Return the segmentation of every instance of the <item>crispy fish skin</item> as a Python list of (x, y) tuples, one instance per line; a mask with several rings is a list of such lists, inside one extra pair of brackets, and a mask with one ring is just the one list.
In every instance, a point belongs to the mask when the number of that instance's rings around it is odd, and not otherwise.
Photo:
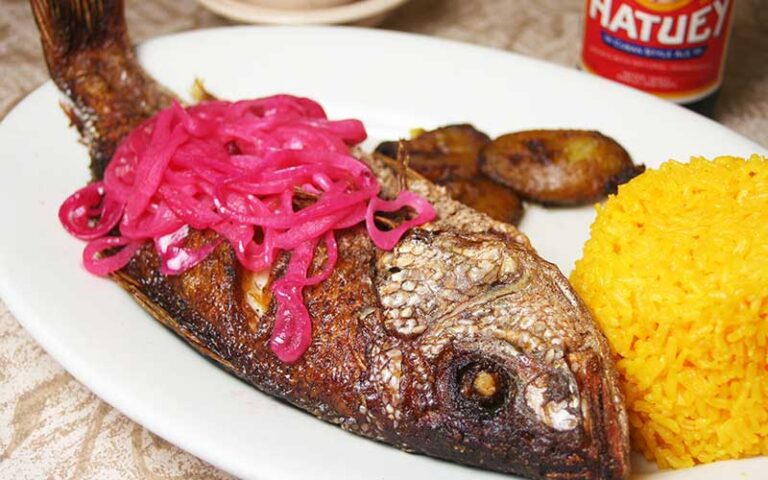
[[(305, 290), (305, 301), (313, 321), (313, 343), (297, 364), (282, 364), (267, 346), (276, 311), (269, 293), (270, 283), (284, 273), (287, 254), (267, 273), (251, 273), (241, 268), (228, 244), (221, 244), (205, 261), (179, 276), (162, 276), (154, 249), (144, 247), (114, 279), (154, 316), (200, 351), (257, 388), (350, 431), (404, 449), (493, 470), (544, 479), (625, 479), (629, 474), (627, 420), (609, 348), (590, 315), (557, 268), (539, 257), (521, 232), (448, 198), (445, 191), (412, 171), (406, 171), (408, 187), (433, 202), (438, 219), (407, 234), (391, 253), (376, 249), (360, 226), (338, 234), (339, 260), (329, 280)], [(128, 74), (146, 77), (131, 55), (103, 47), (114, 28), (114, 18), (101, 18), (122, 11), (122, 1), (66, 0), (32, 0), (52, 76), (75, 103), (78, 119), (96, 127), (83, 133), (95, 158), (94, 173), (97, 179), (104, 166), (95, 160), (109, 158), (119, 137), (101, 138), (110, 124), (140, 122), (140, 112), (116, 113), (126, 102), (91, 111), (77, 105), (99, 105), (133, 92), (142, 81), (95, 74), (93, 83), (110, 88), (88, 88), (92, 72), (78, 68), (75, 80), (68, 68), (79, 53), (104, 57), (92, 65), (117, 64)], [(377, 175), (385, 197), (398, 193), (401, 171), (384, 157), (359, 155)], [(169, 101), (161, 87), (147, 86), (147, 96), (158, 108)], [(191, 247), (213, 240), (212, 231), (193, 232)], [(318, 271), (324, 260), (322, 246), (311, 269)], [(109, 91), (106, 100), (88, 96)], [(117, 29), (127, 47), (124, 27)], [(62, 59), (48, 50), (67, 52)], [(69, 43), (53, 47), (51, 39)]]

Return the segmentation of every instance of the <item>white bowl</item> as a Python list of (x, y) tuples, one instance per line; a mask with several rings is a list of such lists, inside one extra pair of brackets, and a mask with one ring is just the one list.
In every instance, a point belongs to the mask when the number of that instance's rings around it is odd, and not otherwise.
[[(405, 3), (408, 0), (359, 0), (334, 6), (319, 8), (307, 8), (297, 9), (287, 8), (287, 4), (313, 4), (329, 2), (346, 2), (350, 0), (197, 0), (201, 5), (220, 15), (239, 22), (251, 23), (296, 25), (309, 24), (348, 24), (372, 26), (381, 22), (390, 11)], [(263, 6), (267, 3), (275, 5), (284, 4), (282, 8)]]
[(351, 3), (358, 0), (244, 0), (245, 2), (256, 6), (278, 9), (303, 10), (333, 7), (340, 5)]

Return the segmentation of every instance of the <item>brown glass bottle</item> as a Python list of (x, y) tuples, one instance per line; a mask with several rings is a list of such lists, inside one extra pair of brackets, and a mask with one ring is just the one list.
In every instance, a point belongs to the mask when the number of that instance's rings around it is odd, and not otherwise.
[(681, 103), (679, 104), (695, 112), (708, 117), (713, 117), (720, 91), (720, 87), (718, 89), (701, 99), (686, 103)]

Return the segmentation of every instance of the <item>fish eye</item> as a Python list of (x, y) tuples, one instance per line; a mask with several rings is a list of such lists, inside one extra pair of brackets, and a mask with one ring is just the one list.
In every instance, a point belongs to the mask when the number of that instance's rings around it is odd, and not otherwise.
[(504, 368), (492, 361), (481, 360), (477, 361), (470, 361), (456, 370), (456, 379), (455, 383), (460, 402), (468, 406), (478, 408), (488, 413), (492, 413), (502, 407), (510, 395), (512, 386), (509, 376)]

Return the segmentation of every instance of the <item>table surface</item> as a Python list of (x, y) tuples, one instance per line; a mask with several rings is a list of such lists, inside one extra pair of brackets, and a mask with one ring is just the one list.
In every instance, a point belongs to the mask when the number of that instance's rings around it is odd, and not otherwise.
[[(130, 420), (94, 395), (69, 375), (24, 331), (0, 299), (0, 479), (72, 478), (105, 479), (227, 479), (232, 477), (168, 443)], [(579, 0), (538, 0), (534, 2), (519, 0), (412, 0), (392, 14), (380, 27), (449, 38), (508, 50), (570, 66), (577, 65), (583, 2)], [(768, 12), (762, 0), (738, 0), (724, 84), (716, 113), (716, 120), (763, 145), (768, 145), (768, 27)], [(0, 0), (0, 118), (29, 92), (48, 79), (42, 58), (37, 35), (26, 0)], [(206, 11), (193, 0), (127, 0), (127, 14), (132, 38), (137, 41), (178, 31), (231, 24), (226, 20)]]

